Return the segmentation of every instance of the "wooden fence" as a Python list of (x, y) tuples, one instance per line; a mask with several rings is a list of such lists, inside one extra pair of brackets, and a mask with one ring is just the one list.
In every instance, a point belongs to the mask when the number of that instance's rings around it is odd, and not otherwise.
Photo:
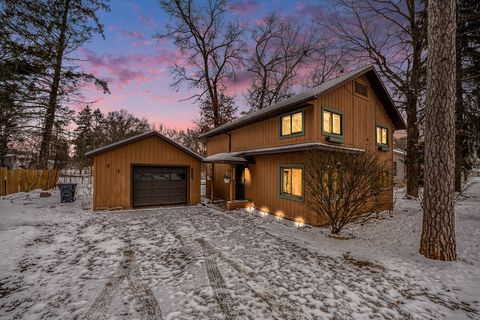
[(0, 168), (0, 196), (18, 192), (28, 192), (37, 189), (42, 189), (47, 190), (55, 187), (58, 180), (58, 170), (29, 170), (19, 169), (9, 170), (6, 168)]

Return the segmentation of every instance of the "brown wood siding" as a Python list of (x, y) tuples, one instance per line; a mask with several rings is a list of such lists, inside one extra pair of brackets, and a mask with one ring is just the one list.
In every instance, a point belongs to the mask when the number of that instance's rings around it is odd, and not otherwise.
[[(276, 215), (280, 215), (284, 218), (295, 221), (300, 218), (304, 223), (312, 225), (325, 225), (327, 222), (325, 218), (317, 214), (310, 209), (305, 201), (298, 201), (287, 199), (280, 197), (280, 173), (279, 169), (281, 164), (285, 165), (294, 164), (303, 164), (303, 153), (290, 153), (288, 154), (265, 155), (255, 157), (255, 164), (249, 166), (247, 177), (245, 185), (246, 198), (252, 201), (257, 209)], [(374, 210), (385, 210), (390, 208), (391, 204), (391, 194), (390, 190), (386, 190), (375, 200)], [(308, 198), (308, 193), (304, 195)]]
[[(367, 97), (354, 93), (354, 80), (327, 94), (316, 99), (312, 106), (306, 108), (304, 118), (304, 136), (283, 139), (279, 138), (279, 117), (277, 116), (240, 128), (231, 131), (231, 151), (237, 151), (313, 141), (318, 141), (329, 144), (359, 148), (381, 153), (380, 158), (389, 163), (391, 173), (393, 166), (393, 139), (394, 125), (385, 112), (380, 100), (375, 95), (366, 78), (362, 76), (356, 79), (367, 86)], [(246, 187), (246, 197), (255, 203), (256, 207), (268, 209), (269, 212), (283, 211), (288, 218), (293, 219), (301, 215), (307, 223), (317, 225), (325, 223), (320, 218), (308, 211), (303, 203), (283, 199), (278, 197), (278, 165), (280, 161), (287, 163), (298, 160), (298, 154), (291, 154), (268, 155), (255, 157), (255, 163), (249, 166), (251, 180)], [(322, 107), (336, 110), (343, 113), (344, 144), (329, 143), (322, 132)], [(224, 199), (229, 199), (229, 184), (223, 183), (223, 176), (229, 170), (229, 165), (215, 165), (215, 196)], [(207, 155), (229, 151), (229, 139), (227, 134), (221, 134), (207, 139)], [(389, 143), (390, 149), (386, 151), (379, 151), (376, 144), (375, 133), (377, 123), (389, 127)], [(393, 204), (393, 186), (380, 197), (375, 210), (390, 209)]]
[[(104, 209), (120, 208), (124, 209), (132, 207), (131, 198), (131, 176), (132, 164), (164, 165), (181, 166), (188, 166), (189, 194), (188, 200), (190, 204), (196, 204), (200, 202), (200, 178), (201, 164), (199, 160), (172, 145), (157, 137), (152, 136), (117, 148), (98, 155), (94, 157), (94, 181), (93, 210)], [(193, 167), (193, 176), (190, 174)]]

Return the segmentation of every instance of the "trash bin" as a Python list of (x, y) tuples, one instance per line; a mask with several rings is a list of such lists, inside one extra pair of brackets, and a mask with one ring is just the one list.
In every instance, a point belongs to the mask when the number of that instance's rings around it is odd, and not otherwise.
[(75, 183), (64, 183), (62, 184), (58, 184), (58, 187), (60, 191), (60, 195), (61, 203), (75, 202), (75, 192), (77, 184)]

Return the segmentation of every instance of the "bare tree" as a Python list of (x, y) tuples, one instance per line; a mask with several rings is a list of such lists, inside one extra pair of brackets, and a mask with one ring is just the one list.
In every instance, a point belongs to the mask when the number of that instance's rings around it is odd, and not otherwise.
[(190, 88), (199, 89), (199, 92), (188, 98), (197, 101), (208, 101), (211, 111), (213, 126), (216, 127), (222, 124), (221, 119), (221, 110), (220, 96), (222, 89), (222, 84), (235, 78), (235, 71), (242, 61), (242, 45), (241, 36), (243, 31), (237, 22), (227, 22), (225, 16), (226, 0), (210, 0), (203, 6), (197, 6), (193, 0), (160, 0), (161, 7), (171, 16), (171, 22), (166, 25), (166, 32), (158, 34), (158, 38), (170, 38), (180, 50), (184, 56), (185, 61), (174, 65), (171, 70), (174, 77), (173, 87), (178, 90), (182, 84), (187, 84)]
[(425, 125), (425, 181), (423, 203), (424, 212), (420, 251), (427, 258), (450, 261), (456, 260), (454, 197), (455, 136), (456, 60), (456, 0), (445, 1), (430, 0), (428, 10), (428, 48), (426, 116)]
[(418, 198), (418, 187), (419, 165), (418, 161), (419, 119), (418, 110), (420, 109), (419, 100), (424, 87), (424, 75), (426, 40), (426, 22), (424, 3), (413, 0), (361, 0), (337, 0), (339, 9), (330, 19), (317, 21), (319, 24), (327, 28), (350, 48), (353, 56), (358, 62), (370, 61), (374, 63), (383, 77), (395, 92), (395, 96), (407, 115), (407, 195)]
[(314, 37), (315, 33), (311, 28), (306, 28), (303, 24), (295, 23), (281, 18), (275, 13), (271, 13), (254, 26), (251, 32), (251, 36), (255, 46), (252, 54), (248, 60), (248, 69), (252, 74), (251, 86), (246, 97), (252, 110), (256, 110), (261, 109), (279, 101), (291, 95), (290, 91), (298, 71), (305, 63), (315, 47)]
[(348, 54), (348, 49), (339, 45), (334, 41), (330, 39), (320, 39), (308, 60), (307, 64), (313, 71), (307, 75), (307, 77), (304, 87), (311, 88), (320, 85), (326, 81), (339, 76), (349, 67), (352, 62)]
[(306, 152), (305, 161), (305, 185), (307, 196), (307, 205), (316, 213), (327, 220), (332, 234), (338, 234), (345, 225), (360, 215), (365, 213), (372, 209), (371, 204), (375, 202), (375, 198), (386, 188), (391, 187), (386, 164), (380, 161), (378, 155), (367, 152), (359, 154), (315, 152), (316, 151)]

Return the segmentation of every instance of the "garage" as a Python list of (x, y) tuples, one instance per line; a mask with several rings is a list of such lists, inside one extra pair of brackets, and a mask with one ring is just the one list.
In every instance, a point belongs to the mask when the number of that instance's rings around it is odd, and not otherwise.
[(180, 204), (187, 204), (187, 189), (188, 185), (187, 172), (186, 168), (182, 167), (148, 166), (133, 166), (133, 207), (154, 206)]
[(93, 159), (93, 200), (92, 206), (93, 210), (106, 210), (135, 208), (170, 205), (192, 205), (200, 203), (200, 181), (202, 157), (189, 149), (156, 132), (148, 132), (89, 152), (85, 155)]

